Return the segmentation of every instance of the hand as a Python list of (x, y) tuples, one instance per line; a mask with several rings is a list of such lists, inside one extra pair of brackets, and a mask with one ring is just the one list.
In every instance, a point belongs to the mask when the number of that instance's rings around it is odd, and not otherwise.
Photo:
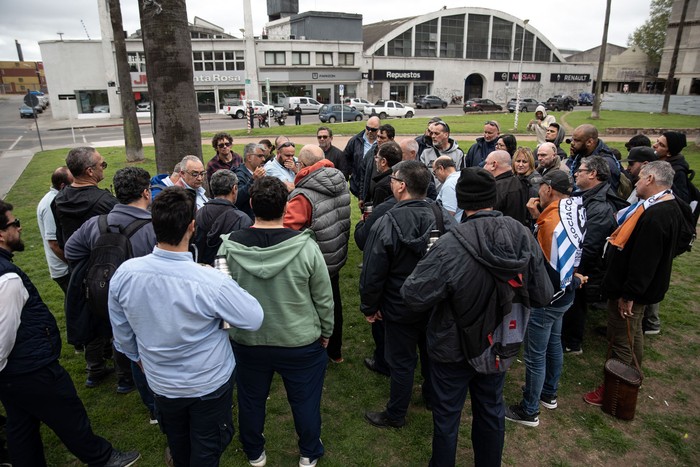
[(589, 277), (578, 273), (574, 273), (574, 276), (580, 279), (580, 284), (578, 288), (582, 288), (582, 286), (588, 282)]
[(144, 372), (145, 374), (144, 370), (143, 365), (141, 361), (142, 360), (138, 360), (136, 363), (141, 370), (143, 374)]
[(382, 316), (380, 311), (378, 309), (373, 315), (365, 316), (366, 321), (370, 323), (374, 323), (374, 322), (379, 320), (380, 321), (382, 320)]
[(258, 179), (264, 177), (266, 172), (265, 173), (265, 169), (261, 166), (258, 166), (253, 173), (253, 179)]
[(622, 319), (626, 319), (631, 318), (633, 314), (632, 310), (634, 302), (630, 300), (630, 301), (626, 300), (622, 298), (618, 298), (618, 310)]
[(539, 216), (541, 212), (540, 207), (540, 203), (539, 205), (540, 199), (538, 198), (530, 198), (527, 203), (526, 206), (532, 218), (536, 220)]
[(320, 337), (319, 341), (321, 345), (323, 348), (327, 348), (329, 342), (329, 338)]

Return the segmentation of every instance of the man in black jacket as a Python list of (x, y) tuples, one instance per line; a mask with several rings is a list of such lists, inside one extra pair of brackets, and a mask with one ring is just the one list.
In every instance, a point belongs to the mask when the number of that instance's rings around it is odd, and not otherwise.
[(484, 168), (494, 176), (496, 181), (497, 199), (494, 209), (500, 211), (505, 215), (513, 218), (526, 226), (530, 226), (530, 219), (526, 207), (529, 197), (529, 186), (519, 177), (514, 174), (512, 167), (511, 157), (509, 153), (503, 150), (497, 150), (490, 153), (487, 157), (484, 164)]
[(364, 130), (351, 138), (345, 146), (344, 153), (348, 166), (351, 171), (350, 186), (350, 191), (354, 196), (359, 197), (362, 184), (362, 173), (364, 158), (365, 155), (375, 143), (377, 135), (381, 122), (377, 116), (373, 116), (368, 119)]
[(475, 466), (500, 466), (505, 434), (505, 410), (502, 393), (505, 379), (505, 371), (488, 374), (479, 373), (468, 362), (463, 352), (460, 335), (462, 331), (455, 321), (455, 314), (459, 312), (471, 322), (488, 319), (483, 315), (484, 310), (493, 310), (492, 293), (498, 284), (516, 279), (529, 294), (529, 306), (540, 307), (549, 303), (553, 294), (552, 284), (547, 274), (542, 253), (535, 239), (526, 227), (494, 210), (497, 195), (495, 178), (482, 168), (467, 168), (462, 170), (457, 187), (458, 206), (464, 210), (465, 220), (439, 239), (403, 284), (400, 294), (414, 319), (428, 318), (427, 341), (434, 390), (433, 405), (433, 447), (430, 465), (435, 467), (454, 466), (460, 421), (466, 396), (470, 392), (473, 421), (471, 432)]
[(403, 427), (411, 397), (417, 356), (416, 347), (421, 349), (421, 367), (424, 379), (423, 396), (427, 404), (431, 403), (432, 391), (428, 369), (429, 365), (425, 353), (425, 328), (428, 317), (417, 317), (407, 313), (406, 305), (399, 293), (404, 281), (426, 251), (431, 231), (437, 226), (436, 211), (442, 215), (444, 225), (448, 228), (452, 226), (451, 216), (433, 207), (425, 198), (431, 175), (428, 169), (419, 161), (403, 161), (395, 166), (391, 179), (391, 187), (398, 204), (377, 221), (372, 228), (364, 250), (363, 267), (360, 280), (361, 310), (370, 324), (382, 319), (385, 329), (385, 356), (390, 369), (390, 399), (384, 412), (365, 412), (365, 419), (371, 424), (378, 427)]
[(265, 162), (265, 150), (263, 144), (249, 143), (244, 148), (244, 163), (237, 168), (235, 172), (238, 179), (238, 194), (235, 203), (236, 207), (246, 214), (253, 220), (255, 219), (250, 203), (249, 191), (254, 181), (255, 180), (265, 176), (266, 172), (263, 166)]
[(594, 155), (598, 155), (604, 158), (608, 165), (610, 174), (608, 180), (614, 192), (616, 192), (620, 183), (621, 169), (620, 163), (613, 154), (611, 149), (600, 139), (597, 128), (590, 124), (584, 124), (577, 127), (574, 131), (571, 140), (571, 150), (573, 155), (570, 164), (570, 175), (574, 178), (583, 158)]
[(463, 162), (459, 168), (470, 167), (482, 167), (485, 160), (488, 155), (495, 150), (496, 143), (500, 134), (500, 127), (497, 121), (490, 120), (490, 121), (485, 122), (484, 127), (483, 137), (477, 138), (475, 143), (470, 147), (467, 153), (462, 160)]

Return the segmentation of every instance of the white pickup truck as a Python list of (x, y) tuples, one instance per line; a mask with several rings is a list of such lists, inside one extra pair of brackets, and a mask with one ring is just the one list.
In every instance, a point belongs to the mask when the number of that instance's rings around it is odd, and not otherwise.
[(283, 111), (282, 107), (278, 107), (276, 108), (271, 105), (267, 105), (260, 101), (256, 100), (250, 100), (250, 101), (239, 99), (227, 99), (226, 104), (222, 106), (222, 108), (219, 113), (232, 116), (230, 117), (240, 119), (245, 117), (246, 109), (249, 101), (252, 105), (254, 110), (254, 114), (257, 115), (270, 114), (270, 111), (278, 110)]
[(411, 118), (416, 114), (414, 108), (392, 100), (379, 100), (373, 105), (369, 105), (365, 106), (363, 113), (369, 116), (377, 115), (382, 120), (388, 117)]

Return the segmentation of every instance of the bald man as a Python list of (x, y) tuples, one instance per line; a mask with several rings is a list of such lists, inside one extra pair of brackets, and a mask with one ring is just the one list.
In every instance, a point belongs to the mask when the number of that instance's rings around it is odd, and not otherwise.
[(484, 168), (491, 173), (496, 178), (497, 197), (497, 201), (494, 209), (502, 212), (504, 215), (509, 216), (517, 220), (527, 227), (529, 227), (531, 222), (526, 206), (529, 199), (529, 188), (526, 182), (515, 175), (512, 169), (512, 163), (510, 154), (503, 150), (497, 150), (490, 153), (486, 158)]
[(332, 163), (324, 158), (323, 150), (318, 145), (305, 145), (298, 155), (301, 167), (295, 178), (295, 189), (290, 193), (284, 220), (284, 227), (296, 230), (310, 229), (314, 231), (316, 240), (323, 255), (331, 280), (334, 302), (334, 330), (327, 347), (328, 356), (335, 363), (342, 363), (342, 306), (339, 283), (339, 273), (347, 258), (350, 229), (350, 196), (345, 178), (342, 172), (334, 167)]

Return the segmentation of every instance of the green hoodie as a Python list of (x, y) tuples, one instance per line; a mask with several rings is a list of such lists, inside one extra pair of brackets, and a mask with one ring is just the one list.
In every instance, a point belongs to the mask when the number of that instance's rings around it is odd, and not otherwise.
[(299, 347), (311, 344), (322, 336), (328, 338), (332, 334), (334, 322), (333, 313), (334, 304), (329, 274), (321, 252), (310, 230), (305, 231), (283, 242), (266, 248), (248, 247), (230, 240), (227, 235), (222, 235), (223, 242), (217, 254), (226, 256), (229, 269), (234, 280), (258, 300), (264, 311), (264, 320), (259, 330), (253, 331), (231, 328), (229, 332), (235, 343), (251, 346), (263, 345), (285, 347)]

